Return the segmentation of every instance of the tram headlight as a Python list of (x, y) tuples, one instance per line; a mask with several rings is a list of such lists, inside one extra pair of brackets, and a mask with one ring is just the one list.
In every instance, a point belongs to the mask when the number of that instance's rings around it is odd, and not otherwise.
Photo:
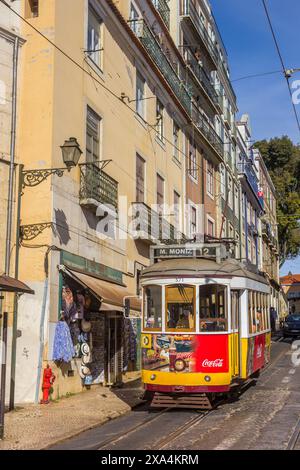
[(177, 372), (181, 372), (182, 371), (186, 368), (186, 364), (184, 360), (180, 358), (178, 359), (176, 359), (174, 366), (174, 367)]
[(206, 382), (210, 382), (211, 381), (211, 377), (207, 375), (204, 377), (204, 379)]
[(157, 375), (153, 374), (150, 376), (150, 380), (155, 380), (156, 376)]

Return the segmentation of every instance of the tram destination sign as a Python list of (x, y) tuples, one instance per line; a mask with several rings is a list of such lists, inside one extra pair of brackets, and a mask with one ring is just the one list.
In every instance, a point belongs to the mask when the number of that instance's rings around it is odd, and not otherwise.
[(164, 246), (157, 246), (152, 247), (152, 255), (153, 261), (160, 259), (183, 258), (205, 258), (214, 259), (218, 261), (225, 257), (224, 247), (219, 244), (198, 244), (196, 245), (188, 245), (180, 246), (176, 245)]

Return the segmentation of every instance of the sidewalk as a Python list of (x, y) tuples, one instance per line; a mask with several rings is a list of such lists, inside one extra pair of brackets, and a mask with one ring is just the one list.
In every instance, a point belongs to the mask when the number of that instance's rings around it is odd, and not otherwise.
[(104, 423), (109, 420), (116, 418), (128, 412), (133, 407), (143, 402), (140, 398), (143, 392), (139, 379), (126, 382), (122, 388), (107, 388), (99, 386), (75, 395), (63, 398), (56, 402), (52, 402), (48, 405), (25, 405), (5, 414), (5, 439), (0, 442), (0, 450), (18, 450), (41, 449), (49, 446)]

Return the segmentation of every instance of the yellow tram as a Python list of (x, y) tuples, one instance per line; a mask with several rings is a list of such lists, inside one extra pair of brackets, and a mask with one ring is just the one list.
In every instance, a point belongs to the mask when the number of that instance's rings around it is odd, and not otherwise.
[(269, 362), (271, 338), (268, 300), (269, 296), (269, 286), (267, 280), (257, 273), (249, 270), (241, 263), (233, 259), (220, 256), (223, 247), (218, 245), (200, 246), (186, 246), (152, 247), (152, 258), (154, 263), (143, 271), (141, 278), (143, 293), (143, 320), (141, 341), (142, 353), (142, 378), (146, 392), (154, 396), (153, 404), (157, 406), (169, 404), (180, 396), (181, 403), (203, 404), (203, 394), (207, 397), (214, 397), (218, 394), (230, 393), (251, 377), (259, 375), (259, 371)]

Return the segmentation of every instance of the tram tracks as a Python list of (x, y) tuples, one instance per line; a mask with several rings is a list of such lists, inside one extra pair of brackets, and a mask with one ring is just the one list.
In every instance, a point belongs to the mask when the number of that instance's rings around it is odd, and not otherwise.
[(300, 446), (300, 417), (293, 432), (293, 433), (288, 443), (286, 450), (300, 450), (300, 447), (297, 449), (298, 445)]

